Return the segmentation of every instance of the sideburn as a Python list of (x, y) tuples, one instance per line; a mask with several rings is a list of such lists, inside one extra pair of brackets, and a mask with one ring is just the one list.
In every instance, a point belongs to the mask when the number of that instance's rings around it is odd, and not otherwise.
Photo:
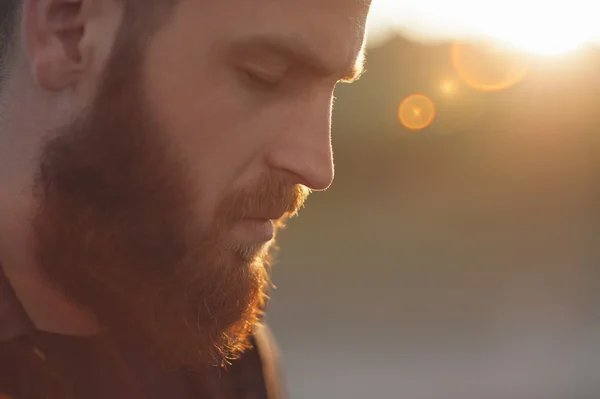
[(46, 145), (35, 187), (40, 209), (33, 221), (39, 262), (48, 279), (67, 294), (75, 303), (92, 311), (113, 335), (123, 334), (139, 340), (168, 367), (191, 366), (206, 362), (224, 363), (245, 349), (254, 325), (260, 316), (269, 275), (262, 264), (246, 265), (232, 264), (231, 255), (219, 250), (217, 230), (197, 227), (191, 217), (195, 196), (186, 171), (169, 149), (166, 134), (161, 134), (160, 127), (144, 98), (141, 73), (144, 46), (129, 42), (129, 28), (124, 28), (116, 45), (96, 100), (85, 116), (63, 130)]

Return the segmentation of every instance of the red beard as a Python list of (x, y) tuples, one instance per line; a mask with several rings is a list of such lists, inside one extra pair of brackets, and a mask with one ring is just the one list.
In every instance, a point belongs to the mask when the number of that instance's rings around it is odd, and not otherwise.
[(36, 238), (36, 255), (45, 276), (76, 303), (92, 312), (110, 333), (134, 338), (142, 343), (169, 367), (192, 366), (207, 362), (223, 362), (236, 356), (247, 347), (249, 337), (262, 312), (270, 282), (268, 268), (271, 260), (268, 248), (234, 248), (224, 245), (224, 238), (234, 223), (246, 215), (259, 212), (263, 209), (282, 209), (290, 216), (299, 209), (308, 194), (302, 186), (290, 186), (270, 176), (265, 176), (252, 187), (232, 194), (221, 202), (211, 223), (203, 225), (194, 218), (193, 208), (200, 194), (192, 190), (188, 173), (169, 149), (168, 136), (153, 117), (141, 90), (138, 53), (117, 45), (100, 91), (89, 113), (61, 131), (45, 146), (36, 183), (36, 193), (40, 208), (33, 221)]

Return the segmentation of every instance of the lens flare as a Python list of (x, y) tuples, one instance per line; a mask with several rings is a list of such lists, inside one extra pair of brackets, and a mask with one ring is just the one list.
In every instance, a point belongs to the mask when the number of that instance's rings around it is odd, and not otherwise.
[(495, 48), (478, 46), (471, 44), (458, 42), (454, 42), (451, 50), (452, 64), (456, 72), (463, 81), (470, 86), (478, 90), (487, 91), (498, 91), (503, 90), (518, 83), (526, 76), (530, 69), (531, 65), (529, 58), (506, 50), (499, 50)]
[(434, 103), (428, 96), (421, 94), (414, 94), (405, 98), (401, 103), (398, 110), (399, 121), (407, 128), (413, 130), (421, 130), (431, 125), (436, 115), (436, 108)]
[(458, 89), (458, 85), (457, 85), (456, 81), (449, 79), (445, 80), (443, 80), (440, 85), (440, 90), (443, 94), (447, 95), (451, 95), (455, 93)]

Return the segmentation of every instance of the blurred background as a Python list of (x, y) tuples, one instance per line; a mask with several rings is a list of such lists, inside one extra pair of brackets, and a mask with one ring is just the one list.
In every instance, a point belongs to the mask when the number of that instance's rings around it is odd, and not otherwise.
[(595, 2), (587, 0), (545, 2), (520, 0), (489, 1), (445, 0), (374, 0), (369, 29), (367, 72), (358, 83), (337, 87), (333, 129), (337, 180), (328, 192), (313, 194), (300, 218), (292, 221), (280, 240), (282, 250), (273, 276), (276, 286), (268, 319), (279, 340), (290, 394), (293, 399), (341, 398), (468, 399), (600, 399), (600, 276), (599, 213), (600, 151), (600, 31)]

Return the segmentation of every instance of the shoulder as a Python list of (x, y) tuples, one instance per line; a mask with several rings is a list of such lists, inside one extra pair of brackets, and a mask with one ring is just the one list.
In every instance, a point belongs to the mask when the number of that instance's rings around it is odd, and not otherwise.
[(284, 388), (282, 367), (280, 353), (279, 349), (274, 336), (270, 328), (264, 324), (259, 324), (256, 329), (255, 336), (255, 343), (257, 351), (262, 361), (262, 368), (265, 378), (266, 387), (270, 397), (273, 399), (282, 399), (286, 397)]
[(256, 327), (251, 348), (229, 366), (226, 373), (234, 382), (237, 392), (242, 393), (255, 393), (262, 392), (262, 394), (248, 397), (271, 399), (285, 399), (287, 396), (285, 392), (279, 352), (273, 335), (270, 329), (264, 324), (261, 324)]
[(255, 330), (252, 340), (251, 348), (225, 368), (221, 368), (213, 366), (202, 370), (193, 371), (187, 374), (189, 381), (196, 390), (206, 397), (264, 399), (286, 399), (287, 395), (285, 391), (278, 348), (272, 333), (266, 325), (259, 325)]
[(10, 341), (0, 343), (0, 399), (4, 399), (2, 395), (8, 398), (20, 399), (25, 398), (58, 398), (65, 399), (72, 398), (72, 384), (49, 364), (45, 362), (44, 356), (36, 347), (31, 345), (23, 338), (17, 338)]

